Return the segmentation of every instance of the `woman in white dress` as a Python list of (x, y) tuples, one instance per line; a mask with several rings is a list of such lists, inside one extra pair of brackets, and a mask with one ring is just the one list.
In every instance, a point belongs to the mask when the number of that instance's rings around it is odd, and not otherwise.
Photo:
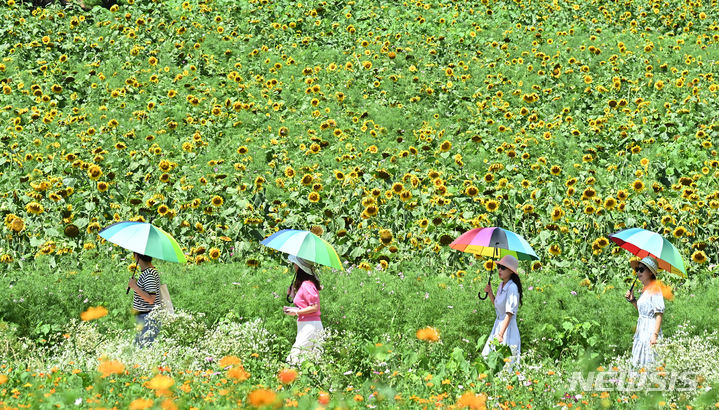
[(522, 302), (522, 284), (517, 274), (518, 260), (510, 255), (505, 255), (497, 264), (498, 275), (502, 281), (497, 290), (497, 296), (494, 295), (491, 284), (487, 284), (485, 291), (489, 295), (489, 299), (495, 307), (496, 318), (491, 332), (482, 351), (482, 356), (487, 357), (491, 350), (490, 343), (496, 339), (498, 343), (509, 346), (512, 352), (511, 364), (516, 363), (519, 359), (521, 344), (519, 331), (517, 326), (516, 317), (518, 307)]
[(671, 290), (656, 279), (658, 264), (654, 258), (648, 256), (640, 261), (632, 261), (631, 264), (643, 286), (639, 299), (635, 298), (633, 291), (627, 291), (625, 297), (638, 311), (639, 315), (633, 341), (632, 354), (632, 365), (636, 367), (645, 367), (654, 363), (656, 359), (653, 347), (662, 335), (661, 326), (665, 307), (664, 296), (671, 298)]

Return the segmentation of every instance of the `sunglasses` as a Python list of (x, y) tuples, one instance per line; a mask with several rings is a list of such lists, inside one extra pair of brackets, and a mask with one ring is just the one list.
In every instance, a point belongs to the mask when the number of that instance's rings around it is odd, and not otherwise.
[(646, 270), (644, 266), (638, 266), (634, 268), (634, 271), (637, 273), (642, 273)]
[(497, 264), (497, 269), (500, 270), (507, 270), (509, 269), (505, 266)]

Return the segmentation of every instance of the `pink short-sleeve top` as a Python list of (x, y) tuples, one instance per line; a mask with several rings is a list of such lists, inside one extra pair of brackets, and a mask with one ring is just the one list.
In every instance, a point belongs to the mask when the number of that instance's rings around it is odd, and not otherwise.
[(301, 285), (296, 294), (293, 301), (296, 306), (301, 309), (313, 305), (318, 305), (318, 310), (313, 313), (305, 315), (298, 315), (298, 321), (320, 321), (320, 314), (319, 304), (320, 304), (318, 291), (314, 283), (309, 280), (305, 280)]

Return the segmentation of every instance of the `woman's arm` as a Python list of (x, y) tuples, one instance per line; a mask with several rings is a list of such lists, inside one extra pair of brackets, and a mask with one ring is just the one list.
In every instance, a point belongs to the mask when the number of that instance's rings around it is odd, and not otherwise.
[(500, 326), (500, 330), (497, 336), (498, 341), (502, 344), (504, 337), (504, 335), (513, 315), (512, 313), (506, 313), (505, 319), (501, 322)]
[(488, 283), (485, 288), (484, 290), (487, 294), (491, 303), (494, 304), (495, 298), (495, 296), (493, 292), (492, 287), (490, 283)]
[(315, 304), (302, 308), (288, 308), (286, 311), (287, 314), (291, 316), (307, 315), (310, 314), (317, 312), (319, 309), (319, 304)]
[(149, 304), (156, 304), (157, 294), (150, 294), (141, 289), (137, 284), (137, 279), (130, 279), (128, 286), (134, 290), (143, 300)]
[(663, 317), (663, 313), (656, 313), (655, 328), (653, 333), (651, 336), (650, 340), (650, 344), (653, 345), (657, 343), (658, 334), (659, 334)]

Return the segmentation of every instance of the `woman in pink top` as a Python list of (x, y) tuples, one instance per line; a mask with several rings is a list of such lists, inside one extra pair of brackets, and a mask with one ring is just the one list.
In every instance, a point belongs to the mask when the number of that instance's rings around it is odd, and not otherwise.
[(297, 317), (297, 333), (296, 340), (287, 359), (288, 363), (298, 366), (310, 355), (319, 355), (319, 337), (323, 329), (320, 317), (320, 309), (319, 292), (321, 285), (315, 273), (314, 264), (310, 261), (291, 255), (287, 258), (293, 265), (295, 272), (295, 279), (288, 290), (288, 295), (294, 296), (293, 302), (295, 307), (286, 306), (282, 308), (285, 314)]

